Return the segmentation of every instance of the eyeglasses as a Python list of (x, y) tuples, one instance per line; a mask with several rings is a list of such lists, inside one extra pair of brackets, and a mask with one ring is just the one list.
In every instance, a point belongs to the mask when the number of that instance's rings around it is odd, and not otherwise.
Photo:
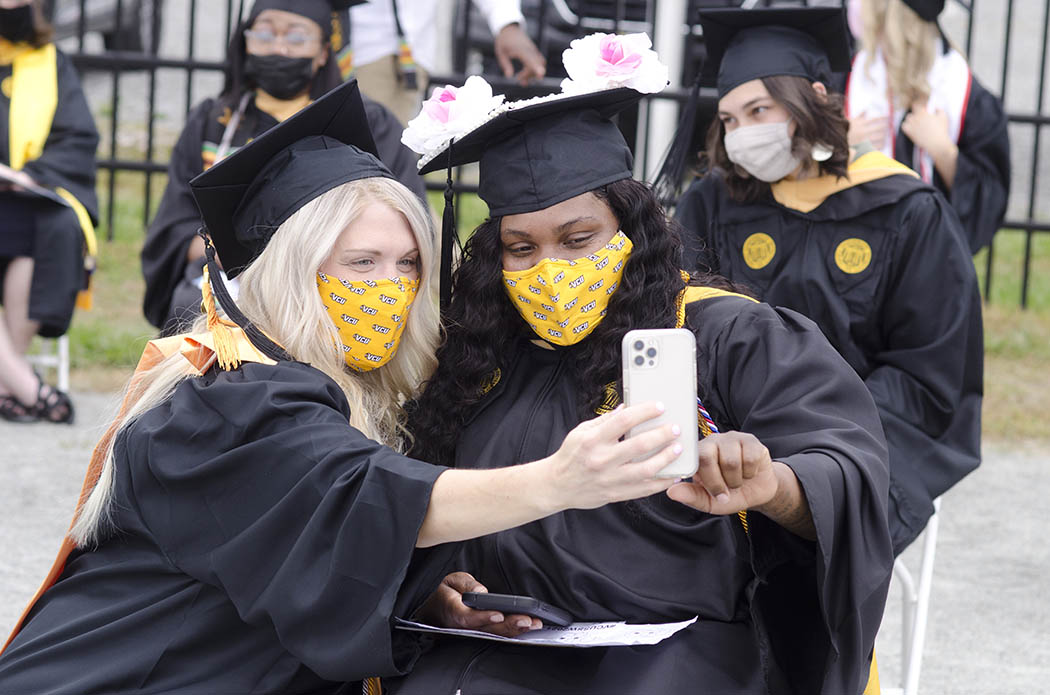
[(249, 30), (244, 31), (245, 40), (263, 48), (274, 48), (279, 44), (283, 44), (290, 49), (303, 49), (321, 40), (316, 36), (302, 31), (294, 30), (278, 35), (268, 30)]

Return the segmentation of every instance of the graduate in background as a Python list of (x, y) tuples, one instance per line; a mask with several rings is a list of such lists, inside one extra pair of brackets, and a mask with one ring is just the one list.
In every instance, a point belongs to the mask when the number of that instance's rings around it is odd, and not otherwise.
[[(393, 630), (392, 616), (409, 617), (438, 585), (456, 541), (526, 523), (553, 512), (653, 494), (671, 483), (651, 477), (677, 456), (669, 424), (638, 440), (618, 441), (628, 429), (659, 414), (655, 403), (639, 405), (587, 423), (568, 435), (553, 455), (501, 471), (451, 471), (402, 456), (409, 437), (401, 404), (432, 371), (439, 337), (436, 303), (436, 238), (427, 209), (377, 160), (356, 84), (351, 81), (191, 182), (208, 231), (231, 276), (243, 279), (236, 304), (227, 294), (210, 246), (204, 315), (190, 333), (150, 342), (127, 390), (121, 412), (95, 450), (74, 524), (50, 575), (0, 657), (0, 690), (6, 693), (354, 693), (362, 687), (343, 683), (404, 672), (419, 653), (415, 635)], [(502, 622), (504, 634), (519, 629)]]
[(866, 383), (878, 407), (890, 451), (890, 523), (895, 553), (899, 553), (920, 533), (933, 510), (931, 502), (979, 465), (983, 376), (982, 317), (975, 270), (957, 217), (943, 196), (906, 167), (867, 145), (848, 147), (840, 97), (825, 89), (833, 71), (848, 64), (846, 29), (841, 9), (711, 10), (700, 12), (709, 51), (707, 76), (718, 86), (718, 117), (708, 133), (707, 156), (711, 169), (689, 187), (678, 203), (675, 215), (686, 229), (684, 268), (707, 267), (751, 288), (762, 301), (796, 310), (812, 319)]
[[(165, 192), (147, 235), (141, 256), (146, 288), (143, 307), (146, 318), (165, 333), (177, 332), (193, 321), (199, 313), (204, 249), (196, 233), (200, 221), (189, 188), (189, 181), (216, 162), (295, 113), (342, 81), (331, 47), (334, 10), (355, 4), (361, 0), (257, 0), (233, 37), (228, 51), (225, 88), (219, 98), (207, 99), (192, 110), (171, 155)], [(414, 155), (399, 143), (401, 125), (389, 110), (366, 98), (365, 104), (380, 158), (402, 182), (422, 198), (425, 193), (422, 179), (416, 173)]]
[[(438, 368), (411, 414), (416, 456), (460, 469), (503, 467), (550, 453), (578, 423), (621, 401), (621, 340), (628, 329), (684, 327), (696, 337), (696, 371), (680, 377), (697, 380), (700, 447), (700, 469), (690, 480), (644, 500), (558, 514), (532, 524), (466, 543), (457, 564), (492, 592), (528, 595), (568, 610), (579, 621), (673, 622), (699, 616), (695, 623), (655, 646), (553, 649), (441, 639), (406, 678), (386, 685), (396, 695), (451, 693), (579, 694), (650, 693), (858, 694), (865, 684), (893, 563), (886, 519), (888, 469), (877, 409), (862, 382), (808, 318), (731, 292), (719, 276), (680, 273), (679, 232), (647, 186), (632, 179), (632, 155), (611, 116), (668, 83), (645, 35), (593, 35), (575, 42), (563, 58), (570, 76), (561, 95), (487, 107), (478, 82), (433, 98), (405, 137), (422, 148), (425, 172), (479, 160), (479, 192), (491, 216), (473, 233), (455, 275)], [(479, 113), (459, 104), (467, 129), (446, 148), (447, 134), (432, 117), (448, 97), (480, 105)], [(485, 612), (468, 610), (450, 586), (445, 600), (450, 624), (485, 626)]]
[(1006, 117), (1001, 102), (978, 82), (960, 52), (951, 45), (936, 22), (946, 0), (849, 0), (849, 27), (863, 48), (855, 55), (847, 82), (845, 107), (850, 123), (849, 142), (854, 145), (864, 141), (916, 171), (924, 181), (935, 186), (949, 200), (961, 220), (971, 254), (990, 244), (1004, 217), (1010, 188), (1010, 152)]
[(0, 322), (0, 418), (18, 422), (46, 421), (72, 423), (75, 414), (68, 395), (41, 381), (23, 357), (33, 336), (58, 337), (67, 332), (75, 306), (90, 307), (89, 282), (94, 265), (97, 204), (95, 189), (97, 131), (72, 62), (50, 42), (51, 32), (36, 1), (12, 0), (0, 6), (0, 295), (4, 310)]

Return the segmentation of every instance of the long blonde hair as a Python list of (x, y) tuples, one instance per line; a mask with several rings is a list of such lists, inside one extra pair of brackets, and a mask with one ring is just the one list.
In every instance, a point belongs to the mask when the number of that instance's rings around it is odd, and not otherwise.
[[(237, 304), (243, 314), (296, 359), (312, 365), (334, 380), (346, 395), (351, 414), (349, 423), (371, 439), (403, 452), (412, 436), (405, 428), (404, 401), (417, 395), (420, 387), (436, 368), (435, 354), (439, 340), (437, 242), (431, 218), (417, 197), (401, 184), (387, 178), (371, 178), (346, 183), (308, 202), (279, 227), (262, 253), (241, 275)], [(354, 372), (346, 367), (336, 328), (324, 309), (317, 287), (317, 271), (328, 256), (342, 231), (372, 202), (382, 203), (403, 214), (412, 230), (419, 250), (420, 283), (398, 350), (386, 366), (368, 372)], [(119, 419), (117, 433), (125, 429), (146, 412), (170, 397), (180, 382), (188, 377), (185, 359), (177, 352), (128, 384), (124, 391), (132, 405)], [(99, 480), (77, 514), (69, 536), (81, 547), (97, 543), (108, 518), (114, 475), (113, 436), (109, 443)], [(195, 322), (192, 332), (205, 331), (204, 316)]]
[(926, 103), (932, 91), (927, 78), (940, 47), (941, 34), (935, 22), (927, 22), (901, 0), (862, 0), (863, 35), (862, 46), (868, 55), (864, 68), (869, 69), (873, 64), (879, 47), (886, 63), (888, 82), (897, 108), (909, 108), (914, 105)]

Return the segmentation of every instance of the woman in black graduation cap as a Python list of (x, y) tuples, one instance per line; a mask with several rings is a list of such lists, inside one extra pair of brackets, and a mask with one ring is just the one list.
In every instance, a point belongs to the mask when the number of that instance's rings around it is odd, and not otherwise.
[[(198, 220), (188, 181), (237, 149), (295, 113), (342, 81), (332, 50), (333, 28), (339, 28), (332, 11), (356, 4), (361, 0), (257, 0), (232, 38), (228, 52), (225, 84), (221, 96), (207, 99), (192, 109), (171, 156), (166, 190), (147, 234), (141, 257), (146, 286), (143, 308), (149, 322), (169, 334), (185, 328), (198, 315), (204, 258), (203, 244), (196, 235)], [(365, 97), (368, 119), (382, 160), (401, 182), (422, 197), (424, 192), (423, 181), (415, 172), (415, 157), (399, 143), (401, 125), (390, 111)]]
[[(527, 522), (567, 507), (597, 505), (667, 489), (653, 474), (677, 456), (670, 426), (654, 432), (647, 443), (618, 442), (628, 428), (657, 415), (657, 404), (638, 406), (581, 425), (554, 455), (504, 471), (450, 471), (406, 458), (403, 402), (432, 370), (437, 342), (435, 240), (427, 212), (375, 157), (356, 83), (350, 82), (191, 182), (206, 225), (231, 276), (242, 278), (238, 304), (229, 300), (209, 246), (206, 311), (192, 333), (151, 342), (130, 385), (120, 414), (96, 449), (70, 534), (44, 586), (0, 657), (0, 691), (15, 693), (326, 693), (341, 690), (340, 682), (404, 672), (417, 656), (414, 638), (392, 628), (392, 616), (410, 616), (442, 579), (452, 542)], [(661, 452), (640, 463), (626, 463), (654, 446)]]
[[(566, 609), (579, 621), (673, 622), (700, 616), (695, 623), (655, 646), (559, 649), (441, 640), (403, 680), (385, 683), (397, 695), (485, 693), (858, 693), (864, 687), (893, 561), (886, 523), (887, 462), (877, 411), (862, 383), (811, 322), (790, 310), (774, 308), (726, 290), (725, 280), (701, 273), (685, 279), (680, 272), (678, 231), (647, 186), (632, 179), (632, 155), (610, 116), (639, 98), (649, 53), (630, 37), (605, 36), (567, 52), (565, 66), (593, 66), (601, 80), (570, 73), (569, 96), (497, 106), (486, 122), (425, 153), (424, 171), (480, 160), (479, 191), (491, 215), (472, 235), (455, 276), (438, 369), (411, 413), (415, 456), (459, 468), (502, 466), (551, 452), (566, 431), (620, 401), (621, 339), (630, 328), (684, 327), (696, 335), (697, 371), (681, 378), (697, 379), (703, 438), (698, 474), (662, 495), (588, 511), (571, 511), (465, 544), (457, 564), (492, 592), (528, 595)], [(445, 611), (464, 623), (484, 627), (485, 613), (467, 610), (452, 587), (445, 587)], [(423, 123), (406, 140), (440, 142), (438, 131), (422, 139)], [(446, 105), (463, 97), (461, 92), (443, 95)], [(445, 118), (436, 102), (424, 111)]]
[(0, 418), (16, 422), (46, 421), (72, 423), (75, 414), (69, 396), (42, 381), (24, 357), (34, 335), (56, 338), (67, 332), (75, 307), (90, 307), (89, 280), (94, 265), (97, 200), (95, 194), (95, 151), (99, 138), (73, 63), (51, 42), (51, 30), (37, 1), (13, 0), (0, 6), (0, 305)]
[(846, 89), (845, 109), (850, 121), (850, 144), (868, 141), (877, 149), (914, 169), (924, 181), (933, 185), (948, 199), (961, 220), (972, 254), (990, 243), (1005, 214), (1010, 187), (1010, 154), (1007, 120), (1000, 100), (986, 90), (973, 75), (963, 55), (951, 45), (936, 22), (945, 4), (945, 0), (851, 0), (848, 6), (850, 29), (863, 47), (854, 58)]
[(718, 116), (708, 132), (707, 154), (712, 170), (690, 186), (677, 205), (676, 218), (685, 226), (685, 268), (703, 265), (753, 289), (766, 302), (794, 309), (813, 319), (836, 348), (864, 380), (878, 406), (890, 451), (890, 527), (897, 554), (921, 532), (933, 510), (932, 501), (979, 464), (983, 358), (982, 318), (975, 273), (959, 220), (943, 196), (909, 169), (865, 144), (849, 148), (840, 97), (826, 92), (831, 70), (846, 66), (846, 26), (839, 8), (700, 12), (709, 51), (709, 76), (717, 72)]

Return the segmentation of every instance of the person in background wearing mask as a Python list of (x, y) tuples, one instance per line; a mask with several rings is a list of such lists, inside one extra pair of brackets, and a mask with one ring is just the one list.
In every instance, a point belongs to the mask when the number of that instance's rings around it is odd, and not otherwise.
[(26, 0), (0, 0), (0, 302), (4, 306), (0, 323), (0, 418), (17, 422), (45, 421), (71, 423), (75, 415), (68, 395), (43, 382), (23, 357), (33, 336), (58, 337), (67, 332), (75, 306), (90, 307), (89, 281), (95, 253), (94, 223), (98, 220), (95, 187), (97, 131), (72, 63), (50, 40), (51, 32), (37, 3)]
[[(423, 155), (423, 172), (479, 161), (479, 192), (491, 216), (474, 231), (452, 282), (437, 370), (410, 411), (416, 458), (461, 469), (506, 468), (556, 450), (563, 435), (582, 421), (616, 406), (623, 392), (621, 342), (633, 328), (683, 328), (695, 337), (696, 365), (679, 377), (696, 381), (700, 404), (681, 436), (701, 437), (697, 474), (648, 499), (561, 514), (464, 544), (456, 564), (473, 576), (443, 586), (443, 625), (485, 629), (488, 612), (467, 609), (458, 593), (481, 584), (492, 592), (527, 595), (565, 609), (579, 622), (617, 620), (638, 624), (699, 619), (657, 645), (557, 649), (440, 638), (403, 680), (383, 683), (392, 695), (471, 693), (604, 695), (666, 693), (857, 695), (865, 680), (893, 564), (886, 513), (888, 466), (877, 410), (862, 382), (811, 321), (796, 313), (733, 293), (723, 277), (680, 272), (679, 231), (647, 185), (632, 178), (632, 156), (613, 115), (666, 86), (668, 74), (645, 35), (598, 35), (577, 39), (562, 57), (570, 77), (561, 95), (488, 107), (478, 76), (454, 94), (443, 92), (430, 99), (405, 136)], [(438, 124), (458, 118), (467, 131), (450, 143)], [(445, 100), (464, 101), (448, 120)], [(449, 215), (444, 239), (455, 234)]]
[(706, 139), (710, 171), (694, 182), (677, 203), (676, 217), (689, 232), (684, 240), (685, 268), (708, 267), (753, 290), (762, 301), (800, 311), (818, 324), (831, 343), (864, 380), (878, 407), (890, 452), (890, 530), (897, 555), (922, 531), (933, 510), (932, 501), (980, 464), (981, 405), (983, 386), (983, 342), (981, 308), (975, 271), (959, 220), (943, 196), (908, 168), (863, 143), (850, 149), (840, 96), (826, 91), (833, 71), (846, 68), (849, 58), (845, 21), (840, 8), (758, 10), (707, 10), (701, 12), (711, 77), (718, 83), (718, 113)]
[[(418, 112), (429, 73), (433, 72), (437, 61), (438, 13), (442, 3), (435, 0), (372, 0), (351, 8), (343, 16), (349, 26), (345, 39), (346, 45), (339, 49), (337, 57), (344, 78), (354, 74), (364, 94), (389, 108), (405, 124)], [(535, 79), (542, 79), (546, 72), (546, 60), (527, 34), (519, 0), (476, 0), (472, 3), (484, 16), (494, 38), (494, 52), (505, 77), (515, 77), (522, 86)], [(514, 60), (522, 65), (515, 74)]]
[[(141, 257), (146, 289), (143, 306), (146, 318), (165, 333), (176, 332), (199, 314), (204, 256), (203, 244), (196, 234), (200, 216), (190, 193), (189, 180), (259, 135), (283, 121), (342, 82), (332, 52), (333, 13), (356, 0), (257, 0), (229, 46), (224, 90), (218, 98), (206, 100), (192, 109), (170, 159), (167, 187), (156, 214), (148, 230)], [(365, 98), (366, 110), (382, 162), (410, 189), (422, 198), (425, 187), (415, 168), (415, 155), (399, 143), (401, 128), (396, 118), (382, 106)]]
[(848, 6), (850, 30), (863, 48), (855, 55), (846, 88), (845, 110), (850, 122), (849, 143), (870, 142), (875, 148), (910, 167), (948, 199), (961, 220), (971, 254), (990, 244), (1005, 214), (1010, 187), (1010, 151), (1006, 117), (1001, 102), (977, 81), (961, 53), (951, 45), (936, 22), (946, 0), (850, 0)]

